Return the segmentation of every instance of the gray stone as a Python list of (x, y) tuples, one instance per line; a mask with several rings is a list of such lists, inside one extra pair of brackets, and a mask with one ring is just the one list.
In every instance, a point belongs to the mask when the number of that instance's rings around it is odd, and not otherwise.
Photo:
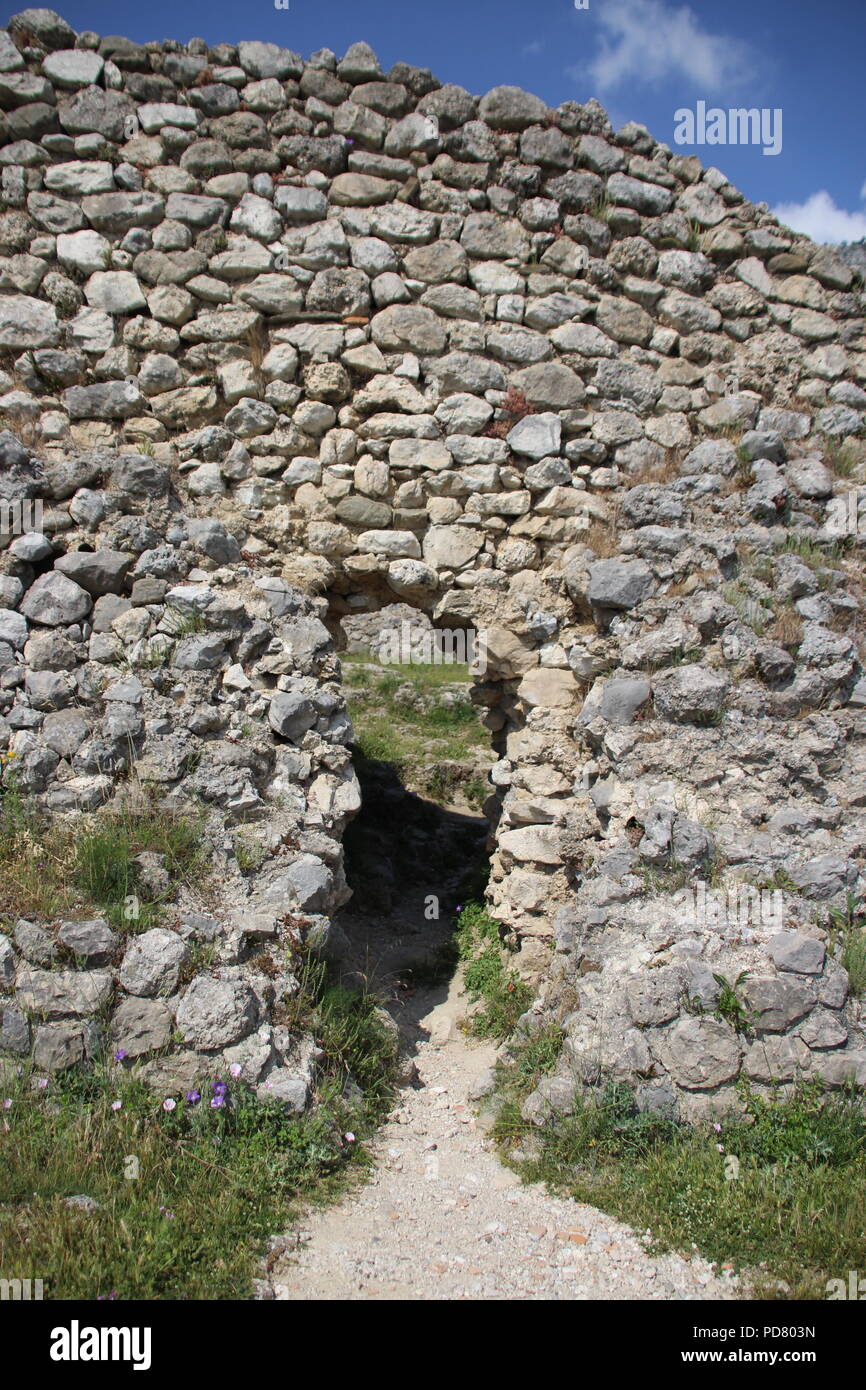
[(286, 901), (294, 907), (313, 912), (324, 911), (330, 907), (334, 881), (333, 873), (316, 855), (302, 854), (289, 868), (265, 887), (263, 896), (268, 901), (275, 903)]
[(857, 870), (852, 861), (835, 854), (825, 854), (789, 868), (790, 876), (804, 896), (812, 900), (824, 900), (840, 894), (853, 887), (857, 876)]
[(135, 559), (134, 555), (125, 552), (101, 549), (93, 552), (81, 551), (72, 551), (58, 558), (55, 563), (55, 570), (66, 576), (95, 598), (108, 594), (117, 594), (123, 592), (127, 575)]
[(291, 1113), (300, 1114), (305, 1110), (309, 1100), (309, 1086), (306, 1080), (287, 1068), (273, 1068), (266, 1079), (256, 1086), (256, 1096), (261, 1101), (281, 1102)]
[(57, 970), (47, 971), (25, 969), (19, 971), (17, 978), (17, 1001), (23, 1008), (47, 1018), (60, 1018), (66, 1016), (88, 1016), (99, 1012), (110, 999), (113, 988), (113, 979), (109, 973), (93, 971), (79, 972)]
[(866, 1050), (853, 1048), (812, 1057), (812, 1072), (828, 1087), (834, 1089), (843, 1088), (853, 1084), (858, 1088), (866, 1087)]
[(529, 256), (530, 240), (526, 231), (518, 221), (492, 212), (470, 213), (464, 220), (460, 242), (467, 254), (483, 260), (518, 257), (525, 260)]
[(64, 90), (74, 90), (96, 84), (103, 72), (104, 61), (97, 53), (72, 49), (55, 52), (46, 57), (43, 62), (43, 72), (50, 80), (54, 86)]
[(280, 81), (301, 76), (303, 71), (303, 61), (299, 54), (270, 42), (252, 41), (243, 41), (238, 44), (238, 60), (242, 68), (254, 78), (259, 79), (275, 78)]
[(0, 1011), (0, 1052), (11, 1052), (23, 1055), (30, 1051), (31, 1043), (30, 1025), (24, 1013), (13, 1007), (3, 1007)]
[(517, 87), (505, 85), (491, 89), (479, 102), (479, 113), (483, 121), (494, 129), (509, 131), (521, 131), (532, 125), (544, 122), (548, 109), (545, 102), (539, 98)]
[(63, 394), (64, 405), (72, 419), (124, 420), (144, 411), (147, 405), (135, 382), (113, 381), (102, 384), (70, 387)]
[(147, 303), (136, 275), (128, 271), (96, 271), (90, 278), (85, 287), (85, 296), (90, 306), (114, 315), (129, 315), (146, 308)]
[(55, 570), (38, 577), (27, 591), (20, 605), (22, 613), (32, 621), (51, 627), (68, 626), (81, 620), (90, 612), (92, 605), (91, 597), (84, 589), (63, 574)]
[(746, 1053), (743, 1064), (745, 1074), (753, 1080), (767, 1084), (793, 1081), (809, 1064), (809, 1051), (805, 1044), (797, 1038), (768, 1035), (755, 1041)]
[(29, 962), (47, 967), (51, 967), (57, 958), (57, 946), (53, 936), (42, 927), (21, 918), (15, 925), (15, 943), (21, 953)]
[(516, 453), (535, 459), (539, 459), (559, 454), (561, 440), (561, 422), (558, 416), (552, 413), (543, 413), (535, 415), (527, 415), (510, 430), (506, 438), (508, 445)]
[(40, 45), (50, 51), (73, 48), (76, 40), (76, 33), (62, 17), (54, 11), (46, 8), (30, 8), (14, 14), (8, 21), (8, 27), (12, 34), (18, 36), (19, 41), (31, 41), (34, 37)]
[(663, 1024), (676, 1017), (680, 1012), (683, 989), (683, 975), (678, 967), (665, 967), (660, 969), (646, 970), (639, 975), (628, 979), (626, 989), (630, 1013), (635, 1024), (642, 1027)]
[(151, 227), (162, 221), (165, 214), (165, 203), (159, 195), (148, 191), (116, 192), (100, 194), (83, 198), (82, 207), (85, 215), (93, 228), (110, 236), (123, 235), (135, 227)]
[(7, 644), (17, 650), (22, 649), (27, 642), (29, 630), (26, 616), (12, 609), (0, 608), (0, 642)]
[(165, 1046), (170, 1042), (174, 1019), (168, 1005), (158, 1000), (131, 997), (122, 1000), (112, 1017), (109, 1033), (112, 1043), (118, 1051), (122, 1050), (131, 1059), (138, 1058)]
[(688, 1090), (711, 1089), (734, 1079), (739, 1072), (742, 1049), (738, 1036), (729, 1024), (708, 1017), (690, 1016), (680, 1019), (672, 1028), (653, 1040), (651, 1045), (677, 1084)]
[(659, 674), (654, 681), (653, 693), (656, 710), (664, 718), (676, 723), (707, 723), (715, 721), (724, 709), (730, 685), (727, 676), (698, 664), (690, 664)]
[(670, 210), (673, 203), (673, 193), (660, 185), (633, 178), (623, 173), (616, 172), (608, 179), (607, 186), (608, 195), (613, 202), (632, 208), (648, 216), (657, 216)]
[(651, 686), (649, 679), (619, 679), (605, 681), (601, 701), (601, 716), (609, 723), (619, 726), (631, 724), (635, 714), (650, 698)]
[(605, 559), (596, 562), (590, 566), (587, 594), (590, 603), (599, 607), (625, 610), (634, 608), (649, 596), (655, 586), (653, 575), (648, 566), (642, 561), (624, 561), (616, 559)]
[(268, 713), (268, 721), (272, 729), (283, 737), (295, 742), (299, 742), (307, 730), (316, 722), (317, 712), (312, 700), (300, 690), (294, 691), (276, 691), (271, 698)]
[(447, 342), (446, 333), (433, 311), (420, 305), (408, 305), (394, 304), (377, 313), (371, 321), (371, 334), (374, 342), (385, 351), (411, 351), (419, 353), (441, 353)]
[(78, 921), (66, 921), (61, 923), (58, 933), (60, 942), (90, 966), (108, 965), (110, 958), (119, 945), (119, 939), (104, 919), (89, 919)]
[(760, 976), (750, 976), (740, 987), (742, 996), (753, 1017), (755, 1027), (759, 1032), (783, 1033), (811, 1010), (817, 998), (813, 985), (786, 977)]
[(147, 997), (159, 994), (171, 994), (176, 990), (181, 970), (189, 955), (189, 947), (178, 934), (166, 928), (154, 928), (132, 939), (126, 951), (118, 976), (120, 984), (130, 994)]
[(282, 185), (275, 190), (274, 201), (278, 210), (290, 226), (306, 225), (324, 219), (327, 213), (327, 200), (322, 192), (311, 188)]
[(58, 345), (60, 332), (55, 307), (40, 300), (17, 294), (0, 294), (0, 349), (18, 350), (51, 347)]
[(820, 941), (795, 931), (785, 931), (771, 938), (767, 945), (770, 956), (780, 970), (810, 975), (816, 975), (822, 972), (826, 955), (825, 947)]
[(7, 985), (13, 981), (17, 966), (17, 962), (12, 945), (7, 936), (0, 934), (0, 983)]
[(70, 1023), (48, 1023), (37, 1026), (33, 1049), (33, 1065), (39, 1069), (51, 1072), (65, 1070), (80, 1063), (92, 1055), (97, 1043), (97, 1036), (92, 1026)]
[(239, 1041), (250, 1033), (257, 1024), (258, 1011), (254, 994), (247, 985), (238, 980), (215, 978), (200, 974), (190, 984), (178, 1006), (176, 1016), (177, 1027), (188, 1044), (197, 1049), (207, 1051), (223, 1048)]

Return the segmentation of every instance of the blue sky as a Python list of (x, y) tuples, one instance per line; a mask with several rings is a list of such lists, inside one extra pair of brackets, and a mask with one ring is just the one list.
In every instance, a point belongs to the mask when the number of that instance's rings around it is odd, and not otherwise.
[(74, 28), (125, 35), (138, 40), (201, 37), (211, 43), (256, 38), (278, 42), (306, 54), (325, 46), (340, 54), (356, 39), (372, 44), (386, 68), (399, 59), (429, 67), (442, 82), (453, 81), (480, 95), (493, 86), (510, 82), (536, 92), (550, 104), (598, 97), (616, 125), (636, 119), (674, 148), (675, 111), (705, 102), (708, 108), (779, 108), (782, 113), (782, 151), (765, 156), (760, 145), (681, 146), (719, 168), (753, 201), (765, 201), (789, 223), (823, 241), (852, 240), (866, 235), (866, 9), (861, 0), (704, 0), (587, 0), (588, 8), (577, 10), (574, 0), (289, 0), (289, 10), (275, 10), (273, 0), (248, 0), (244, 5), (221, 0), (150, 0), (148, 5), (125, 0), (72, 0), (59, 10)]

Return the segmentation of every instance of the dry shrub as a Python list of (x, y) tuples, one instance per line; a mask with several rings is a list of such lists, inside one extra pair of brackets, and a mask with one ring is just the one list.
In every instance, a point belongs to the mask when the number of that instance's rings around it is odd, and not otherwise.
[(607, 523), (594, 520), (586, 532), (581, 538), (582, 542), (592, 549), (601, 558), (610, 558), (619, 555), (619, 533), (614, 523)]
[(680, 476), (679, 467), (685, 456), (685, 451), (681, 448), (670, 448), (665, 450), (665, 457), (662, 463), (649, 467), (633, 477), (628, 479), (630, 485), (665, 483), (676, 480)]
[(791, 609), (783, 609), (776, 617), (774, 621), (767, 630), (766, 635), (770, 640), (785, 648), (799, 646), (803, 636), (803, 624), (800, 615)]
[(513, 427), (521, 420), (527, 416), (536, 413), (534, 408), (527, 400), (524, 393), (513, 387), (509, 387), (502, 405), (500, 417), (489, 424), (483, 432), (487, 437), (504, 439)]

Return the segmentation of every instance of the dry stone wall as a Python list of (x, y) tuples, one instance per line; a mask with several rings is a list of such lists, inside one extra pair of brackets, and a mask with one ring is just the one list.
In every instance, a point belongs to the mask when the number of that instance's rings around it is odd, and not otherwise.
[[(0, 213), (0, 477), (7, 500), (44, 497), (43, 534), (8, 537), (2, 560), (2, 732), (33, 792), (59, 812), (108, 800), (128, 764), (170, 800), (194, 791), (223, 816), (289, 817), (297, 859), (266, 868), (242, 910), (267, 902), (327, 915), (343, 897), (338, 835), (358, 803), (331, 634), (339, 618), (402, 601), (444, 625), (484, 631), (487, 665), (475, 688), (494, 744), (491, 907), (540, 989), (528, 1026), (555, 1012), (569, 1039), (559, 1071), (529, 1103), (536, 1114), (570, 1105), (576, 1084), (611, 1074), (637, 1085), (644, 1102), (693, 1112), (730, 1103), (735, 1082), (866, 1081), (862, 1010), (830, 948), (825, 909), (861, 892), (863, 723), (857, 449), (866, 417), (866, 344), (862, 282), (837, 254), (783, 228), (714, 170), (671, 150), (633, 122), (615, 131), (595, 100), (556, 107), (511, 86), (478, 97), (405, 63), (385, 73), (367, 44), (304, 58), (271, 44), (138, 43), (73, 31), (51, 10), (18, 14), (0, 38), (2, 209)], [(778, 896), (732, 908), (729, 895), (748, 883)], [(720, 1009), (720, 977), (737, 982), (737, 1013)]]

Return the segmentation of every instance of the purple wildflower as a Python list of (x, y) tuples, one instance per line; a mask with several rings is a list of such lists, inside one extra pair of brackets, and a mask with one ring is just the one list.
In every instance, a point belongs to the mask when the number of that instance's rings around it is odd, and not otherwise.
[(196, 1104), (201, 1098), (200, 1092), (194, 1089), (186, 1092), (186, 1100), (191, 1104)]
[(114, 1060), (120, 1062), (124, 1060), (128, 1055), (126, 1050), (122, 1049), (118, 1049), (114, 1054)]
[(215, 1095), (210, 1102), (211, 1108), (221, 1108), (225, 1106), (225, 1099), (224, 1095)]

